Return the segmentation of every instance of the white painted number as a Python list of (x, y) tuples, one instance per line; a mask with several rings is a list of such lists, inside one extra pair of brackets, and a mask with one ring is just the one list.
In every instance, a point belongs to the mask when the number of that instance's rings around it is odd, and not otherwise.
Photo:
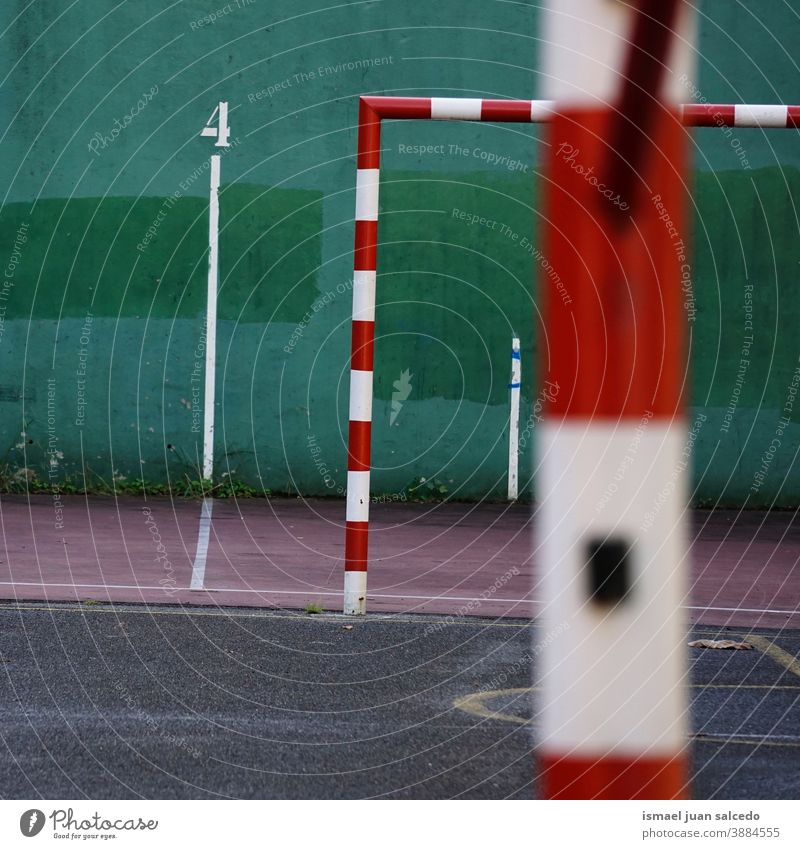
[[(228, 125), (228, 103), (221, 101), (208, 120), (206, 125), (201, 132), (201, 136), (213, 137), (217, 139), (215, 146), (220, 147), (229, 147), (230, 129)], [(212, 123), (218, 115), (218, 126), (212, 126)]]

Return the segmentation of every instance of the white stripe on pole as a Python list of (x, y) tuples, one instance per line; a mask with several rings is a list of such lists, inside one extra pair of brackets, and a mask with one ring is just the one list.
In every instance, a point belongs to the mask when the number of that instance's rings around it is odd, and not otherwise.
[(373, 371), (364, 371), (352, 369), (350, 373), (350, 388), (349, 421), (372, 421)]
[(344, 583), (344, 600), (343, 609), (345, 613), (358, 614), (365, 612), (366, 603), (367, 571), (346, 571)]
[(369, 503), (370, 471), (347, 471), (347, 494), (346, 521), (365, 522), (369, 520)]
[(431, 118), (435, 120), (481, 120), (482, 99), (470, 98), (460, 98), (432, 97), (431, 102)]
[(788, 107), (784, 105), (765, 105), (735, 104), (734, 109), (734, 124), (738, 127), (785, 127), (788, 115)]
[(352, 320), (357, 321), (375, 321), (376, 270), (355, 270), (354, 274), (353, 287), (353, 309)]
[[(637, 423), (629, 419), (606, 423), (581, 419), (543, 420), (538, 426), (540, 461), (538, 490), (548, 495), (540, 503), (541, 592), (547, 603), (544, 629), (559, 634), (550, 651), (541, 653), (541, 686), (545, 695), (540, 708), (540, 744), (562, 754), (656, 756), (681, 751), (687, 731), (683, 700), (685, 633), (681, 606), (686, 600), (687, 543), (684, 524), (686, 497), (686, 429), (683, 420), (672, 423), (654, 418)], [(625, 603), (613, 608), (591, 602), (585, 550), (593, 541), (615, 539), (629, 543), (631, 587)]]
[(554, 102), (550, 100), (531, 100), (531, 121), (534, 123), (546, 122), (552, 120), (552, 116), (555, 108)]
[(379, 208), (379, 169), (357, 169), (355, 221), (377, 221)]
[(215, 154), (211, 156), (209, 210), (209, 252), (206, 321), (205, 391), (204, 412), (203, 477), (209, 480), (213, 478), (214, 444), (214, 417), (215, 383), (217, 294), (218, 284), (218, 238), (219, 214), (220, 156)]
[(519, 430), (519, 419), (521, 372), (520, 340), (516, 337), (512, 337), (511, 365), (510, 402), (509, 437), (508, 478), (508, 501), (515, 501), (518, 496)]

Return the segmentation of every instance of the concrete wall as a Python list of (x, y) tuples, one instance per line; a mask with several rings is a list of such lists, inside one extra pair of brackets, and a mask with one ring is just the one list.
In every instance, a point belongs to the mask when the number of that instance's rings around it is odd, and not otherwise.
[[(440, 3), (233, 0), (227, 6), (199, 0), (77, 3), (13, 0), (0, 11), (3, 53), (0, 241), (4, 273), (0, 295), (0, 450), (12, 469), (30, 468), (40, 477), (82, 474), (163, 480), (197, 466), (202, 446), (199, 418), (206, 279), (208, 160), (214, 146), (198, 133), (220, 98), (230, 101), (233, 144), (222, 160), (217, 469), (275, 490), (336, 495), (345, 483), (355, 126), (358, 93), (528, 98), (539, 91), (537, 4), (463, 0)], [(377, 322), (374, 491), (394, 492), (416, 477), (439, 478), (456, 497), (501, 496), (505, 492), (507, 392), (511, 330), (522, 336), (523, 406), (532, 404), (534, 360), (544, 354), (535, 287), (539, 131), (523, 125), (401, 123), (385, 126)], [(800, 400), (792, 404), (800, 377), (798, 216), (800, 141), (795, 131), (695, 130), (695, 253), (686, 301), (693, 368), (689, 393), (695, 430), (695, 501), (793, 505), (799, 501)], [(764, 2), (758, 12), (716, 0), (702, 4), (699, 76), (687, 82), (687, 101), (791, 102), (800, 100), (795, 52), (800, 24), (788, 5)], [(529, 490), (534, 468), (529, 438), (520, 473)], [(394, 381), (408, 396), (392, 421)]]

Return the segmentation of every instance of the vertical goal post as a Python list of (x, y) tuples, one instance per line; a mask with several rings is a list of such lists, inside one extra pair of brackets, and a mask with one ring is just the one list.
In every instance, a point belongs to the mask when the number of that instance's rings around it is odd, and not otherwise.
[[(501, 100), (476, 98), (365, 96), (359, 98), (355, 218), (352, 334), (349, 411), (344, 597), (343, 613), (355, 615), (366, 613), (373, 386), (375, 300), (377, 262), (381, 129), (383, 120), (451, 120), (496, 123), (550, 123), (554, 115), (554, 102), (550, 100)], [(683, 104), (677, 108), (676, 116), (684, 127), (723, 127), (800, 129), (800, 105), (740, 104), (703, 104)]]

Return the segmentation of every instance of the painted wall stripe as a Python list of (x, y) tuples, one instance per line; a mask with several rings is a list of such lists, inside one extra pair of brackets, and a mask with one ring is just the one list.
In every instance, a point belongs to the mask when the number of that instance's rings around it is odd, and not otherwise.
[(377, 221), (379, 205), (379, 169), (358, 169), (356, 183), (356, 203), (355, 220)]
[(461, 98), (441, 98), (433, 97), (431, 101), (431, 119), (436, 120), (468, 120), (481, 121), (483, 101), (479, 99)]

